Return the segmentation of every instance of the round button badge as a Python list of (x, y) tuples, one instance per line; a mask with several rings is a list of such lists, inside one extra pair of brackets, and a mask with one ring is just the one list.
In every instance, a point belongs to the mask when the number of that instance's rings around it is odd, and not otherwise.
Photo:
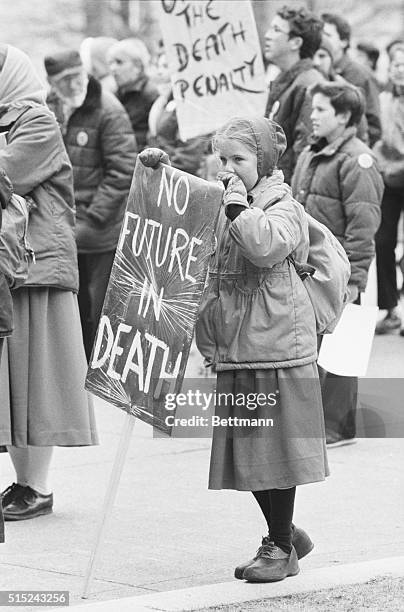
[(81, 131), (79, 132), (78, 133), (76, 139), (77, 144), (80, 146), (85, 146), (88, 142), (88, 135), (85, 131)]

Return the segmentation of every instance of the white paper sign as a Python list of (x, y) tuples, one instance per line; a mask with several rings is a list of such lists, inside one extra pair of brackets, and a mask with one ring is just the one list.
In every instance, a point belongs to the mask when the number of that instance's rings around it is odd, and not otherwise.
[(378, 308), (374, 306), (368, 306), (348, 304), (345, 308), (336, 328), (332, 334), (324, 335), (319, 353), (318, 364), (327, 371), (342, 376), (365, 376), (367, 370), (378, 313)]
[(243, 115), (263, 115), (267, 98), (264, 68), (258, 35), (250, 0), (160, 0), (160, 23), (169, 65), (172, 72), (173, 93), (175, 98), (180, 137), (184, 140), (213, 131), (232, 117)]

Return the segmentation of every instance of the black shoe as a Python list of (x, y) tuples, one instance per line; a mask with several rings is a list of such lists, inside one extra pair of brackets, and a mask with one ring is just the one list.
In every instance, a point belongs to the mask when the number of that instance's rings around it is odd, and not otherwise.
[(392, 333), (401, 328), (401, 318), (397, 314), (393, 313), (391, 314), (387, 314), (384, 319), (378, 322), (376, 326), (375, 333), (378, 335), (382, 335)]
[[(297, 558), (301, 559), (312, 551), (314, 547), (314, 545), (307, 533), (302, 529), (292, 524), (292, 544), (296, 551)], [(270, 540), (269, 536), (263, 537), (261, 546), (257, 551), (256, 556), (248, 561), (236, 567), (234, 574), (235, 578), (239, 579), (243, 579), (243, 575), (246, 568), (253, 564), (258, 558), (262, 551), (262, 547), (269, 545)]]
[(22, 485), (15, 483), (11, 485), (4, 490), (1, 494), (1, 500), (3, 508), (11, 503), (24, 491), (26, 487)]
[(248, 566), (244, 572), (243, 578), (249, 582), (272, 582), (282, 580), (289, 576), (293, 576), (299, 574), (299, 566), (296, 552), (293, 546), (290, 553), (286, 553), (272, 542), (267, 543), (269, 544), (263, 546), (260, 554), (254, 563)]
[(42, 515), (52, 513), (53, 501), (53, 494), (43, 495), (39, 493), (27, 485), (23, 491), (19, 492), (18, 496), (6, 506), (3, 505), (3, 509), (4, 519), (7, 521), (13, 521), (30, 519)]

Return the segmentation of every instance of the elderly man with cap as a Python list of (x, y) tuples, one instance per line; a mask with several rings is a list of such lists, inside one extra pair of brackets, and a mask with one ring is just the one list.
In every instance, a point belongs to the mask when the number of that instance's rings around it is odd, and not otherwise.
[(45, 57), (45, 66), (51, 88), (48, 102), (60, 123), (66, 148), (73, 167), (75, 200), (77, 211), (76, 236), (80, 278), (79, 301), (86, 355), (89, 359), (105, 295), (136, 159), (136, 140), (128, 117), (123, 107), (114, 95), (104, 90), (96, 79), (86, 73), (78, 51), (67, 50)]

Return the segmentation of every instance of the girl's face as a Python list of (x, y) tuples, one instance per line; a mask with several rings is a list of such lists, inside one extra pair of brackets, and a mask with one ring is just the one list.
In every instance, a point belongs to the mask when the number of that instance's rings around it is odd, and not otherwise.
[(245, 185), (247, 192), (251, 190), (258, 181), (257, 160), (257, 155), (248, 147), (241, 142), (237, 140), (229, 138), (224, 138), (219, 140), (216, 146), (216, 151), (220, 160), (221, 170), (231, 172), (237, 175)]

